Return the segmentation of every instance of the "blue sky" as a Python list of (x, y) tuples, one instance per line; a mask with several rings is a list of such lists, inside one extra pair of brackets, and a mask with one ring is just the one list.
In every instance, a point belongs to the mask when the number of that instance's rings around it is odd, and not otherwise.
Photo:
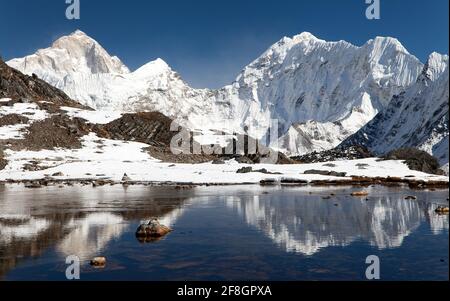
[(135, 69), (149, 61), (161, 57), (188, 82), (195, 87), (219, 87), (231, 82), (243, 67), (255, 59), (266, 49), (284, 36), (292, 36), (304, 31), (308, 31), (325, 40), (346, 40), (359, 46), (375, 36), (390, 36), (398, 38), (409, 51), (424, 62), (432, 51), (448, 54), (449, 18), (449, 0), (381, 0), (381, 20), (370, 21), (365, 18), (366, 0), (281, 0), (275, 1), (253, 0), (168, 0), (161, 1), (149, 0), (81, 0), (81, 19), (77, 21), (67, 20), (65, 16), (66, 0), (0, 0), (0, 53), (5, 60), (33, 53), (38, 49), (48, 47), (56, 38), (80, 29), (97, 40), (112, 54), (119, 56), (130, 69)]

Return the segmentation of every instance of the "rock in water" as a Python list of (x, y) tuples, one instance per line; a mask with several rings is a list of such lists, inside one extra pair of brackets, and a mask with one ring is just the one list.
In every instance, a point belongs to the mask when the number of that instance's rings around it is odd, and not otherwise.
[(168, 227), (160, 224), (160, 223), (157, 219), (153, 219), (148, 222), (148, 224), (143, 224), (139, 226), (136, 232), (136, 236), (139, 238), (160, 238), (166, 235), (172, 231), (173, 230)]
[(104, 257), (95, 257), (95, 258), (91, 260), (90, 264), (93, 266), (98, 267), (104, 267), (106, 264), (106, 258)]
[(441, 214), (449, 214), (449, 207), (439, 206), (435, 211), (436, 213)]
[(357, 197), (361, 197), (368, 196), (369, 194), (368, 192), (364, 191), (359, 191), (351, 193), (351, 196)]

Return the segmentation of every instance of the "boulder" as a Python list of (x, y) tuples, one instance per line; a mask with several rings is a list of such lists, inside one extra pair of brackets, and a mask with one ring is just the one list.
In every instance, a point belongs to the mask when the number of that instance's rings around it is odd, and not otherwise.
[(148, 223), (140, 225), (137, 230), (135, 235), (139, 238), (160, 238), (166, 235), (172, 231), (173, 230), (168, 227), (160, 224), (160, 223), (157, 219), (153, 219), (148, 222)]
[(239, 171), (238, 169), (236, 173), (240, 174), (249, 173), (253, 172), (253, 168), (251, 167), (243, 167), (239, 169)]
[(217, 159), (213, 161), (212, 164), (217, 165), (221, 165), (225, 164), (225, 161), (221, 159)]
[(260, 185), (263, 186), (271, 186), (278, 185), (278, 180), (276, 179), (264, 179), (260, 181)]
[(96, 257), (94, 258), (90, 261), (90, 263), (91, 265), (97, 267), (104, 267), (106, 264), (106, 258), (104, 257)]
[(436, 213), (441, 214), (449, 214), (449, 207), (439, 206), (435, 211)]
[(304, 174), (317, 175), (329, 176), (338, 177), (344, 177), (348, 174), (344, 172), (340, 172), (321, 170), (308, 170), (304, 172)]

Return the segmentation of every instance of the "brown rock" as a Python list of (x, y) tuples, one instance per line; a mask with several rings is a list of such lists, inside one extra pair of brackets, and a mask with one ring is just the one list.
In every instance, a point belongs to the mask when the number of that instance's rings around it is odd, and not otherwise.
[(166, 235), (172, 231), (173, 230), (168, 227), (160, 224), (158, 220), (157, 219), (153, 219), (147, 224), (143, 224), (139, 226), (136, 232), (136, 236), (139, 238), (140, 237), (155, 238), (160, 238)]
[(370, 194), (366, 191), (359, 191), (351, 193), (351, 196), (358, 197), (362, 197), (367, 196)]
[(106, 264), (106, 258), (104, 257), (96, 257), (92, 259), (90, 263), (92, 266), (99, 267), (104, 267)]

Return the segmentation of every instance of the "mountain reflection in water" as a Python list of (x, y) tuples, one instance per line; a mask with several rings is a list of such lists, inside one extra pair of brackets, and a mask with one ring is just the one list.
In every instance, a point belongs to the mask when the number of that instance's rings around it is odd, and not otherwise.
[(346, 196), (338, 196), (332, 200), (325, 200), (320, 197), (312, 197), (308, 200), (304, 200), (304, 196), (285, 196), (281, 202), (274, 196), (237, 197), (229, 198), (227, 204), (245, 218), (248, 224), (259, 229), (275, 243), (288, 252), (295, 252), (307, 255), (312, 255), (324, 248), (331, 246), (346, 246), (359, 239), (363, 240), (380, 249), (400, 247), (404, 239), (427, 219), (430, 223), (432, 231), (436, 234), (449, 229), (449, 221), (448, 216), (441, 216), (434, 213), (438, 205), (434, 204), (388, 197), (381, 197), (370, 200), (350, 198)]
[(150, 189), (141, 188), (137, 189), (124, 189), (120, 187), (101, 189), (95, 189), (79, 187), (67, 187), (60, 191), (55, 188), (36, 190), (26, 190), (16, 187), (7, 190), (0, 187), (0, 247), (0, 277), (17, 264), (21, 259), (29, 257), (38, 257), (49, 248), (54, 247), (60, 255), (65, 257), (76, 254), (82, 261), (86, 261), (104, 251), (110, 241), (120, 238), (125, 231), (130, 227), (130, 221), (150, 218), (156, 216), (169, 225), (179, 207), (191, 193), (184, 191), (183, 196), (178, 192), (171, 189), (158, 188)]
[[(221, 235), (220, 231), (236, 231), (236, 240), (241, 239), (239, 233), (242, 221), (262, 236), (269, 238), (272, 244), (287, 254), (297, 254), (310, 257), (329, 247), (345, 247), (359, 241), (382, 250), (402, 247), (405, 239), (425, 223), (429, 225), (431, 236), (449, 233), (449, 215), (437, 215), (434, 211), (438, 205), (446, 204), (447, 191), (412, 191), (403, 188), (369, 187), (369, 199), (350, 197), (351, 188), (287, 188), (229, 187), (217, 188), (209, 187), (179, 190), (173, 188), (131, 187), (125, 189), (120, 186), (94, 188), (88, 187), (66, 187), (62, 189), (51, 187), (35, 190), (25, 189), (19, 186), (0, 186), (0, 280), (20, 263), (30, 258), (38, 258), (51, 249), (61, 258), (76, 254), (85, 262), (107, 251), (111, 242), (129, 239), (140, 221), (159, 216), (162, 224), (175, 228), (175, 233), (184, 231), (176, 226), (182, 218), (185, 224), (190, 214), (196, 222), (201, 214), (211, 214), (213, 224), (216, 212), (207, 208), (218, 208), (219, 212), (230, 215), (228, 223), (230, 228), (211, 230), (206, 226), (196, 238), (197, 242), (210, 241), (210, 235)], [(175, 240), (189, 251), (189, 237), (170, 234), (166, 240)], [(405, 200), (405, 196), (415, 194), (419, 200)], [(140, 243), (135, 239), (136, 249)]]

